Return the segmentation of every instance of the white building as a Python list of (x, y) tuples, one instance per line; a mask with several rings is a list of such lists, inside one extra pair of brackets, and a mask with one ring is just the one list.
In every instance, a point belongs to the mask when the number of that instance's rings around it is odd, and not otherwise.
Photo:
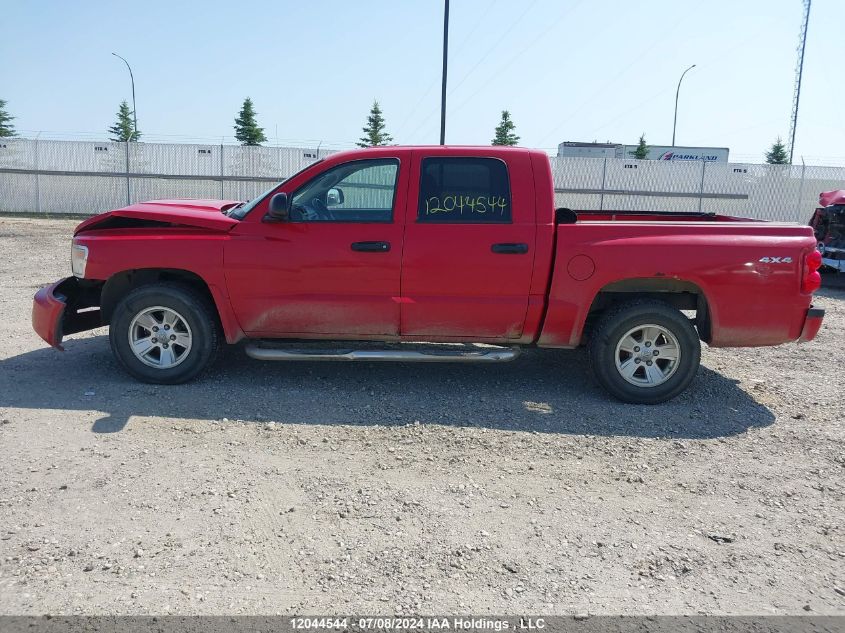
[[(647, 159), (652, 160), (683, 161), (728, 162), (729, 148), (649, 145)], [(557, 157), (619, 158), (632, 158), (637, 146), (609, 143), (594, 143), (572, 142), (567, 141), (559, 144)]]

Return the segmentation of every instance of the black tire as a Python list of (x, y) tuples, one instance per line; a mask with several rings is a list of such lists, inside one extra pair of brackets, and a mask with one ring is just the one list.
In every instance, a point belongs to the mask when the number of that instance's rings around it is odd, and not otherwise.
[[(634, 300), (611, 308), (600, 318), (588, 344), (588, 356), (591, 373), (598, 383), (613, 396), (625, 402), (640, 404), (655, 404), (665, 402), (675, 397), (686, 389), (694, 378), (700, 363), (700, 341), (697, 333), (689, 319), (676, 309), (660, 301), (652, 300)], [(621, 351), (617, 354), (617, 346), (630, 331), (638, 327), (652, 324), (659, 326), (667, 331), (674, 337), (680, 352), (674, 364), (667, 359), (658, 357), (646, 360), (659, 368), (660, 372), (668, 376), (656, 385), (633, 384), (624, 377), (617, 365), (617, 355), (624, 371), (625, 359), (637, 363), (635, 373), (630, 379), (643, 383), (648, 380), (647, 369), (639, 354), (647, 354), (646, 348), (638, 346), (636, 355)], [(670, 345), (675, 344), (664, 336), (659, 340)], [(651, 350), (658, 349), (656, 345)]]
[[(211, 365), (220, 353), (222, 334), (216, 310), (208, 299), (188, 286), (176, 283), (162, 282), (136, 288), (124, 297), (117, 305), (111, 319), (109, 337), (112, 351), (127, 372), (142, 382), (161, 384), (178, 384), (191, 380)], [(173, 310), (180, 315), (189, 328), (191, 345), (187, 349), (180, 348), (185, 356), (176, 365), (168, 368), (154, 367), (146, 364), (133, 352), (129, 342), (130, 328), (134, 318), (146, 310), (159, 306)]]

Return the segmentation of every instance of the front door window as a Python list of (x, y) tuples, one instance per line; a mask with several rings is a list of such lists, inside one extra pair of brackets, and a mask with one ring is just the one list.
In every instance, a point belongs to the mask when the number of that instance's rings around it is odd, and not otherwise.
[(293, 194), (291, 209), (291, 221), (298, 222), (392, 222), (399, 163), (397, 159), (375, 159), (348, 162), (330, 169), (314, 178)]

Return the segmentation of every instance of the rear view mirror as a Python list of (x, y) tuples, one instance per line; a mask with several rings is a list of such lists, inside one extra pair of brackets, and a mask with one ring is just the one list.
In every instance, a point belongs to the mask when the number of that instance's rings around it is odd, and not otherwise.
[(328, 190), (326, 200), (326, 205), (329, 207), (338, 205), (344, 203), (344, 195), (343, 190), (337, 187), (335, 187)]
[(263, 221), (268, 222), (285, 222), (289, 220), (289, 200), (286, 193), (277, 193), (271, 197), (267, 214), (264, 216)]

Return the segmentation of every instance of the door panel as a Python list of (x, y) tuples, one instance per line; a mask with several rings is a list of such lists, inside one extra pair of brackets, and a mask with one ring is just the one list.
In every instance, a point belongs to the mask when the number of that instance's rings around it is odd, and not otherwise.
[[(460, 182), (460, 171), (451, 182), (446, 175), (434, 183), (430, 167), (423, 173), (423, 160), (432, 160), (439, 157), (425, 159), (416, 151), (411, 166), (413, 174), (408, 194), (402, 279), (401, 334), (407, 338), (424, 337), (446, 340), (506, 340), (520, 338), (525, 322), (533, 266), (536, 231), (533, 176), (528, 153), (508, 153), (510, 223), (494, 215), (486, 216), (491, 207), (495, 209), (501, 190), (486, 195), (483, 213), (479, 214), (478, 200), (484, 186)], [(429, 196), (426, 190), (439, 186), (441, 196)], [(479, 150), (475, 157), (490, 156), (489, 150)], [(453, 211), (455, 201), (463, 210), (459, 213)], [(435, 219), (424, 215), (435, 209)], [(468, 200), (475, 203), (475, 209), (469, 208)], [(467, 171), (467, 178), (471, 180), (475, 177)], [(420, 181), (425, 195), (420, 196)], [(475, 155), (468, 149), (467, 158)]]
[[(308, 198), (325, 196), (319, 192), (339, 184), (344, 185), (345, 203), (333, 211), (333, 219), (305, 220), (314, 213), (326, 216), (325, 199), (312, 207), (309, 202), (291, 210), (301, 219), (281, 223), (243, 222), (232, 233), (225, 247), (225, 268), (227, 285), (236, 315), (244, 332), (252, 337), (356, 338), (380, 337), (395, 338), (399, 332), (399, 299), (405, 194), (409, 170), (407, 165), (401, 165), (398, 174), (391, 221), (368, 222), (367, 217), (390, 218), (390, 209), (360, 209), (367, 196), (346, 181), (308, 190)], [(303, 198), (297, 194), (306, 188), (308, 184), (294, 192), (287, 192), (294, 202)], [(375, 186), (369, 181), (361, 190)], [(326, 177), (322, 171), (313, 180)], [(257, 207), (254, 213), (264, 213)]]

